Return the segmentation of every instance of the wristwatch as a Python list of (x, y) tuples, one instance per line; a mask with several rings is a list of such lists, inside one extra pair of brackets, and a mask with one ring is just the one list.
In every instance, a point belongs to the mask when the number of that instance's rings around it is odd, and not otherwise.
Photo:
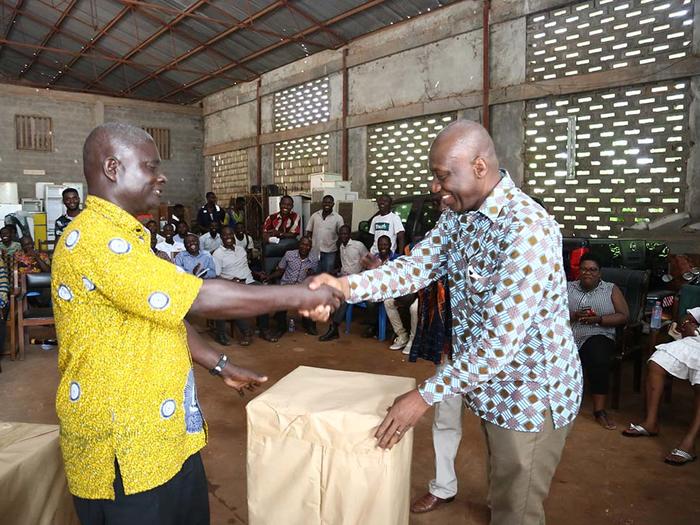
[(212, 375), (218, 376), (216, 375), (221, 375), (223, 369), (226, 365), (228, 361), (228, 356), (224, 354), (220, 354), (220, 356), (219, 360), (215, 366), (211, 369), (208, 372)]

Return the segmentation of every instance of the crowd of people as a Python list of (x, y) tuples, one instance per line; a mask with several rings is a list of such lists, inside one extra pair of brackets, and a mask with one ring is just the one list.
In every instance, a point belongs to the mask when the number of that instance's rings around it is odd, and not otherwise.
[[(153, 219), (141, 224), (135, 217), (156, 206), (167, 177), (162, 173), (157, 148), (148, 133), (127, 124), (111, 123), (95, 128), (85, 142), (83, 164), (90, 195), (82, 212), (76, 190), (63, 192), (67, 213), (56, 221), (57, 245), (53, 263), (27, 236), (17, 240), (11, 228), (0, 229), (1, 256), (24, 271), (52, 272), (54, 309), (60, 346), (57, 404), (66, 473), (80, 519), (85, 523), (138, 521), (208, 523), (207, 484), (199, 452), (206, 442), (206, 429), (197, 399), (191, 362), (201, 365), (237, 391), (253, 390), (268, 378), (235, 365), (185, 320), (187, 313), (213, 320), (216, 343), (230, 345), (226, 323), (231, 319), (239, 330), (241, 346), (251, 345), (255, 330), (249, 320), (255, 319), (260, 337), (275, 342), (289, 329), (288, 310), (297, 311), (306, 334), (317, 336), (317, 321), (330, 321), (319, 341), (338, 339), (347, 305), (365, 302), (369, 308), (366, 336), (375, 333), (373, 305), (383, 302), (395, 335), (389, 348), (415, 356), (419, 347), (430, 347), (435, 374), (395, 400), (375, 434), (379, 447), (390, 449), (435, 405), (433, 429), (436, 477), (412, 506), (412, 512), (428, 512), (453, 500), (458, 488), (454, 462), (461, 437), (461, 417), (465, 406), (480, 417), (487, 443), (491, 524), (543, 523), (543, 503), (582, 400), (584, 376), (593, 399), (593, 415), (602, 428), (616, 428), (605, 410), (609, 364), (614, 354), (615, 329), (628, 323), (629, 309), (619, 288), (601, 278), (601, 262), (589, 254), (581, 258), (579, 280), (567, 282), (563, 269), (559, 225), (541, 206), (521, 191), (499, 165), (493, 142), (484, 128), (474, 122), (458, 121), (447, 126), (434, 141), (429, 154), (433, 193), (438, 195), (443, 212), (437, 225), (424, 239), (408, 243), (401, 218), (391, 210), (391, 197), (382, 195), (369, 229), (374, 238), (370, 248), (353, 239), (329, 194), (304, 227), (289, 195), (281, 197), (278, 211), (267, 216), (261, 232), (246, 231), (245, 199), (234, 199), (225, 210), (210, 191), (191, 228), (183, 205), (176, 205), (163, 225)], [(685, 437), (666, 457), (667, 464), (682, 465), (696, 460), (694, 442), (700, 429), (700, 308), (692, 308), (671, 334), (678, 340), (659, 346), (648, 366), (646, 418), (623, 431), (626, 437), (652, 437), (658, 434), (660, 393), (666, 374), (690, 381), (695, 391), (696, 413)], [(270, 244), (284, 247), (279, 263), (266, 273), (257, 254)], [(7, 271), (0, 265), (0, 301), (8, 301)], [(398, 308), (407, 308), (411, 322), (405, 327)]]

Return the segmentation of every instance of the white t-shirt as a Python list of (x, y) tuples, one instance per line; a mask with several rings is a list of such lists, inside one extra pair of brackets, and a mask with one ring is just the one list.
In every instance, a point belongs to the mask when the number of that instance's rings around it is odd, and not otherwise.
[(254, 243), (252, 239), (248, 234), (244, 234), (243, 239), (239, 239), (235, 235), (234, 238), (235, 246), (244, 248), (244, 250), (250, 250), (254, 248)]
[(167, 243), (165, 240), (156, 244), (156, 249), (165, 252), (173, 261), (176, 254), (180, 252), (186, 251), (184, 244), (176, 242), (172, 244)]
[(371, 248), (370, 253), (378, 253), (377, 240), (382, 236), (387, 235), (391, 240), (391, 250), (395, 252), (397, 247), (396, 237), (399, 232), (406, 231), (398, 214), (391, 212), (386, 215), (378, 215), (373, 218), (368, 232), (374, 235), (374, 242)]
[(239, 247), (234, 247), (234, 249), (229, 249), (222, 246), (214, 251), (212, 255), (216, 270), (217, 276), (227, 280), (238, 279), (243, 279), (248, 284), (254, 281), (251, 271), (248, 264), (247, 255), (245, 250)]

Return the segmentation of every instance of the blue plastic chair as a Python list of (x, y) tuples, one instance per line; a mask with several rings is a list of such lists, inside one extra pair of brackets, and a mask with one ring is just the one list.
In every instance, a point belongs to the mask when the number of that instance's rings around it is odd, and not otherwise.
[[(378, 335), (377, 339), (380, 341), (384, 341), (386, 339), (387, 317), (383, 301), (378, 306)], [(350, 333), (350, 326), (352, 319), (352, 314), (353, 306), (367, 309), (367, 302), (360, 302), (362, 303), (352, 304), (348, 303), (345, 316), (345, 322), (346, 326), (345, 331), (346, 334)]]

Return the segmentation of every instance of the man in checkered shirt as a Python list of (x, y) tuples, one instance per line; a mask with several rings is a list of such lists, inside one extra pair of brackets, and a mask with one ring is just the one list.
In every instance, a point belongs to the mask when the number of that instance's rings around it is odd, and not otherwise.
[(453, 360), (416, 389), (397, 398), (376, 434), (380, 447), (391, 449), (433, 404), (461, 395), (469, 408), (481, 418), (488, 445), (489, 499), (492, 525), (538, 524), (544, 521), (543, 505), (573, 421), (579, 410), (582, 391), (582, 370), (568, 321), (568, 303), (559, 226), (538, 204), (516, 187), (507, 172), (501, 170), (489, 132), (473, 121), (456, 121), (443, 130), (434, 141), (430, 153), (430, 167), (433, 174), (432, 191), (439, 194), (446, 209), (435, 228), (407, 256), (370, 271), (337, 279), (326, 275), (318, 276), (311, 287), (324, 283), (341, 288), (349, 302), (380, 301), (414, 292), (446, 274), (449, 282), (453, 320)]

